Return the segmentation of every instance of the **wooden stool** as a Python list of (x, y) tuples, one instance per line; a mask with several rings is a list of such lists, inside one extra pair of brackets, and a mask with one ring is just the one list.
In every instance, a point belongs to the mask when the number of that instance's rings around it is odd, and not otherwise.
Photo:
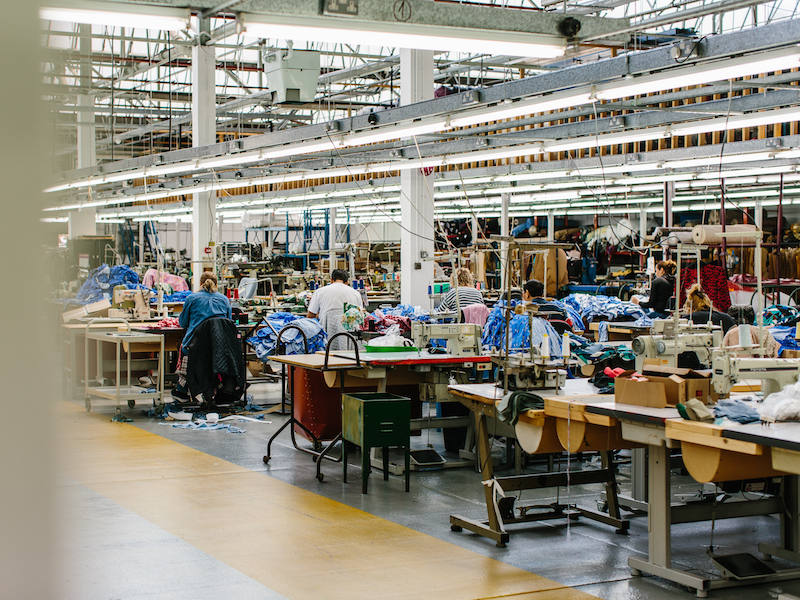
[(349, 443), (361, 447), (362, 457), (362, 493), (366, 495), (370, 464), (370, 449), (381, 447), (382, 451), (384, 480), (388, 480), (389, 472), (388, 447), (399, 447), (404, 450), (405, 468), (405, 491), (409, 492), (410, 470), (410, 398), (379, 392), (359, 392), (342, 395), (342, 432), (343, 438), (342, 457), (344, 482), (347, 482), (347, 451)]

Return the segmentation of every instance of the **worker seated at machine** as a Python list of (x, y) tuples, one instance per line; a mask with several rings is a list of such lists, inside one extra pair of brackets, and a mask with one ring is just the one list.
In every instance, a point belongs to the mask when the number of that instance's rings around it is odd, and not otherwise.
[(484, 300), (481, 291), (475, 288), (472, 274), (467, 268), (461, 267), (455, 270), (455, 286), (446, 293), (436, 310), (438, 312), (453, 312), (473, 304), (483, 304)]
[(218, 292), (216, 276), (212, 273), (202, 273), (200, 280), (201, 289), (187, 297), (178, 322), (185, 329), (178, 367), (179, 382), (172, 395), (182, 400), (197, 399), (209, 406), (218, 405), (222, 399), (227, 404), (237, 401), (242, 396), (244, 383), (244, 368), (243, 359), (229, 301), (224, 295)]
[(722, 327), (724, 334), (736, 324), (728, 314), (713, 310), (711, 301), (707, 294), (703, 291), (699, 284), (696, 283), (691, 286), (687, 292), (687, 297), (684, 307), (684, 312), (688, 313), (688, 317), (693, 323), (698, 324), (711, 323)]
[(566, 312), (556, 304), (544, 297), (544, 283), (535, 279), (531, 279), (523, 284), (522, 299), (523, 305), (528, 304), (536, 305), (536, 315), (549, 321), (559, 333), (572, 329), (572, 325)]
[[(341, 269), (334, 269), (331, 275), (331, 284), (317, 289), (313, 294), (309, 303), (307, 315), (308, 318), (319, 318), (319, 322), (329, 338), (340, 332), (345, 330), (342, 321), (346, 303), (364, 309), (361, 295), (346, 283), (348, 279), (348, 273)], [(340, 337), (332, 341), (331, 350), (346, 350), (347, 340)]]
[(677, 266), (675, 262), (671, 260), (662, 260), (656, 265), (655, 272), (656, 277), (652, 281), (649, 300), (642, 303), (636, 295), (630, 300), (646, 311), (650, 310), (647, 315), (650, 318), (667, 318), (670, 305), (670, 300), (674, 294), (675, 286), (675, 280), (674, 276), (676, 272)]

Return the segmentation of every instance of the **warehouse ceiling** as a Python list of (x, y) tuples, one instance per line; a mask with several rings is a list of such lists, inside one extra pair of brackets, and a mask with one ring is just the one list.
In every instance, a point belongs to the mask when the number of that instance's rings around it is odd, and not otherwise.
[[(410, 21), (425, 18), (443, 26), (525, 31), (548, 40), (568, 16), (582, 23), (578, 32), (564, 40), (564, 56), (537, 58), (501, 54), (436, 51), (435, 78), (441, 98), (399, 108), (399, 49), (339, 42), (312, 42), (264, 37), (252, 24), (277, 12), (318, 10), (319, 1), (214, 1), (150, 3), (208, 16), (210, 33), (203, 41), (216, 47), (217, 145), (191, 149), (191, 48), (199, 40), (190, 30), (168, 31), (42, 21), (45, 48), (44, 91), (59, 136), (50, 158), (58, 177), (53, 180), (52, 207), (100, 206), (105, 217), (140, 216), (144, 209), (179, 216), (197, 187), (220, 190), (220, 208), (233, 221), (245, 210), (291, 211), (314, 206), (349, 205), (353, 214), (378, 220), (394, 218), (397, 173), (404, 168), (432, 167), (437, 171), (436, 211), (443, 218), (467, 208), (486, 215), (495, 213), (502, 193), (511, 194), (514, 209), (588, 211), (602, 197), (607, 210), (621, 213), (649, 206), (664, 193), (656, 177), (666, 168), (676, 181), (677, 201), (696, 208), (719, 197), (722, 178), (749, 203), (757, 192), (770, 202), (781, 185), (789, 200), (794, 192), (798, 116), (790, 109), (798, 104), (797, 2), (686, 1), (464, 2), (425, 0), (393, 3), (402, 10), (411, 7)], [(277, 102), (268, 84), (269, 61), (302, 50), (319, 52), (320, 71), (313, 97), (302, 102)], [(98, 168), (75, 171), (76, 124), (89, 107), (95, 112)], [(396, 18), (378, 10), (391, 2), (360, 0), (358, 18), (379, 22)], [(709, 77), (695, 81), (678, 75), (707, 68)], [(725, 64), (745, 65), (725, 71)]]

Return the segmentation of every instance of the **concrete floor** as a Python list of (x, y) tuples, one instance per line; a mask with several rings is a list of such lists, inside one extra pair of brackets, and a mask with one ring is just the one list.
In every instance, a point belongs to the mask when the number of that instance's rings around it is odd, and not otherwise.
[[(497, 548), (492, 541), (470, 534), (450, 532), (448, 516), (455, 513), (478, 518), (486, 516), (479, 474), (468, 468), (413, 473), (410, 494), (403, 493), (402, 478), (393, 476), (385, 483), (378, 472), (371, 475), (369, 495), (360, 494), (358, 456), (353, 456), (350, 483), (342, 483), (340, 463), (325, 463), (325, 482), (317, 482), (311, 457), (293, 449), (287, 431), (276, 440), (270, 465), (262, 463), (267, 437), (279, 427), (285, 417), (270, 414), (271, 423), (236, 423), (247, 431), (237, 435), (222, 431), (189, 431), (174, 428), (131, 411), (135, 426), (203, 452), (446, 541), (607, 600), (690, 598), (694, 595), (681, 588), (653, 578), (631, 577), (627, 565), (627, 557), (647, 554), (647, 517), (633, 517), (629, 536), (617, 535), (611, 527), (585, 520), (569, 525), (562, 521), (550, 521), (512, 526), (509, 547)], [(212, 598), (221, 584), (232, 598), (281, 598), (279, 594), (214, 560), (180, 540), (79, 485), (67, 486), (68, 504), (81, 513), (81, 532), (64, 536), (64, 550), (69, 557), (70, 589), (83, 591), (81, 598)], [(714, 533), (714, 545), (719, 553), (754, 551), (756, 542), (778, 540), (778, 517), (718, 520)], [(705, 549), (710, 542), (711, 522), (678, 525), (673, 528), (673, 557), (676, 564), (693, 571), (712, 571)], [(712, 598), (764, 600), (775, 597), (778, 589), (800, 595), (800, 581), (712, 592)], [(570, 500), (593, 508), (602, 491), (600, 486), (575, 486), (568, 492)], [(272, 384), (253, 389), (256, 402), (274, 401), (280, 390)], [(523, 492), (517, 503), (553, 501), (550, 490)], [(441, 434), (424, 432), (411, 443), (421, 449), (429, 441), (440, 450)], [(676, 492), (693, 494), (701, 487), (689, 479), (676, 476)], [(145, 582), (111, 595), (109, 583), (120, 579)], [(116, 531), (112, 569), (106, 562), (109, 546), (103, 531)], [(623, 466), (619, 477), (623, 493), (628, 492), (628, 468)], [(175, 571), (188, 578), (189, 585), (174, 586)], [(146, 557), (167, 555), (155, 565)], [(99, 570), (98, 560), (108, 566)], [(111, 409), (97, 408), (110, 414)]]

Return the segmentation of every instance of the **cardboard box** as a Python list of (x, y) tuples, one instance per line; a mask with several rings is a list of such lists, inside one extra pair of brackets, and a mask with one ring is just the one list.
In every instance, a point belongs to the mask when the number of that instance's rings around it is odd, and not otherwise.
[(648, 381), (634, 381), (630, 377), (635, 371), (627, 371), (615, 379), (615, 402), (659, 408), (674, 406), (679, 403), (684, 403), (691, 398), (698, 398), (706, 404), (713, 404), (718, 398), (711, 385), (711, 373), (651, 364), (646, 364), (643, 368), (641, 373)]

